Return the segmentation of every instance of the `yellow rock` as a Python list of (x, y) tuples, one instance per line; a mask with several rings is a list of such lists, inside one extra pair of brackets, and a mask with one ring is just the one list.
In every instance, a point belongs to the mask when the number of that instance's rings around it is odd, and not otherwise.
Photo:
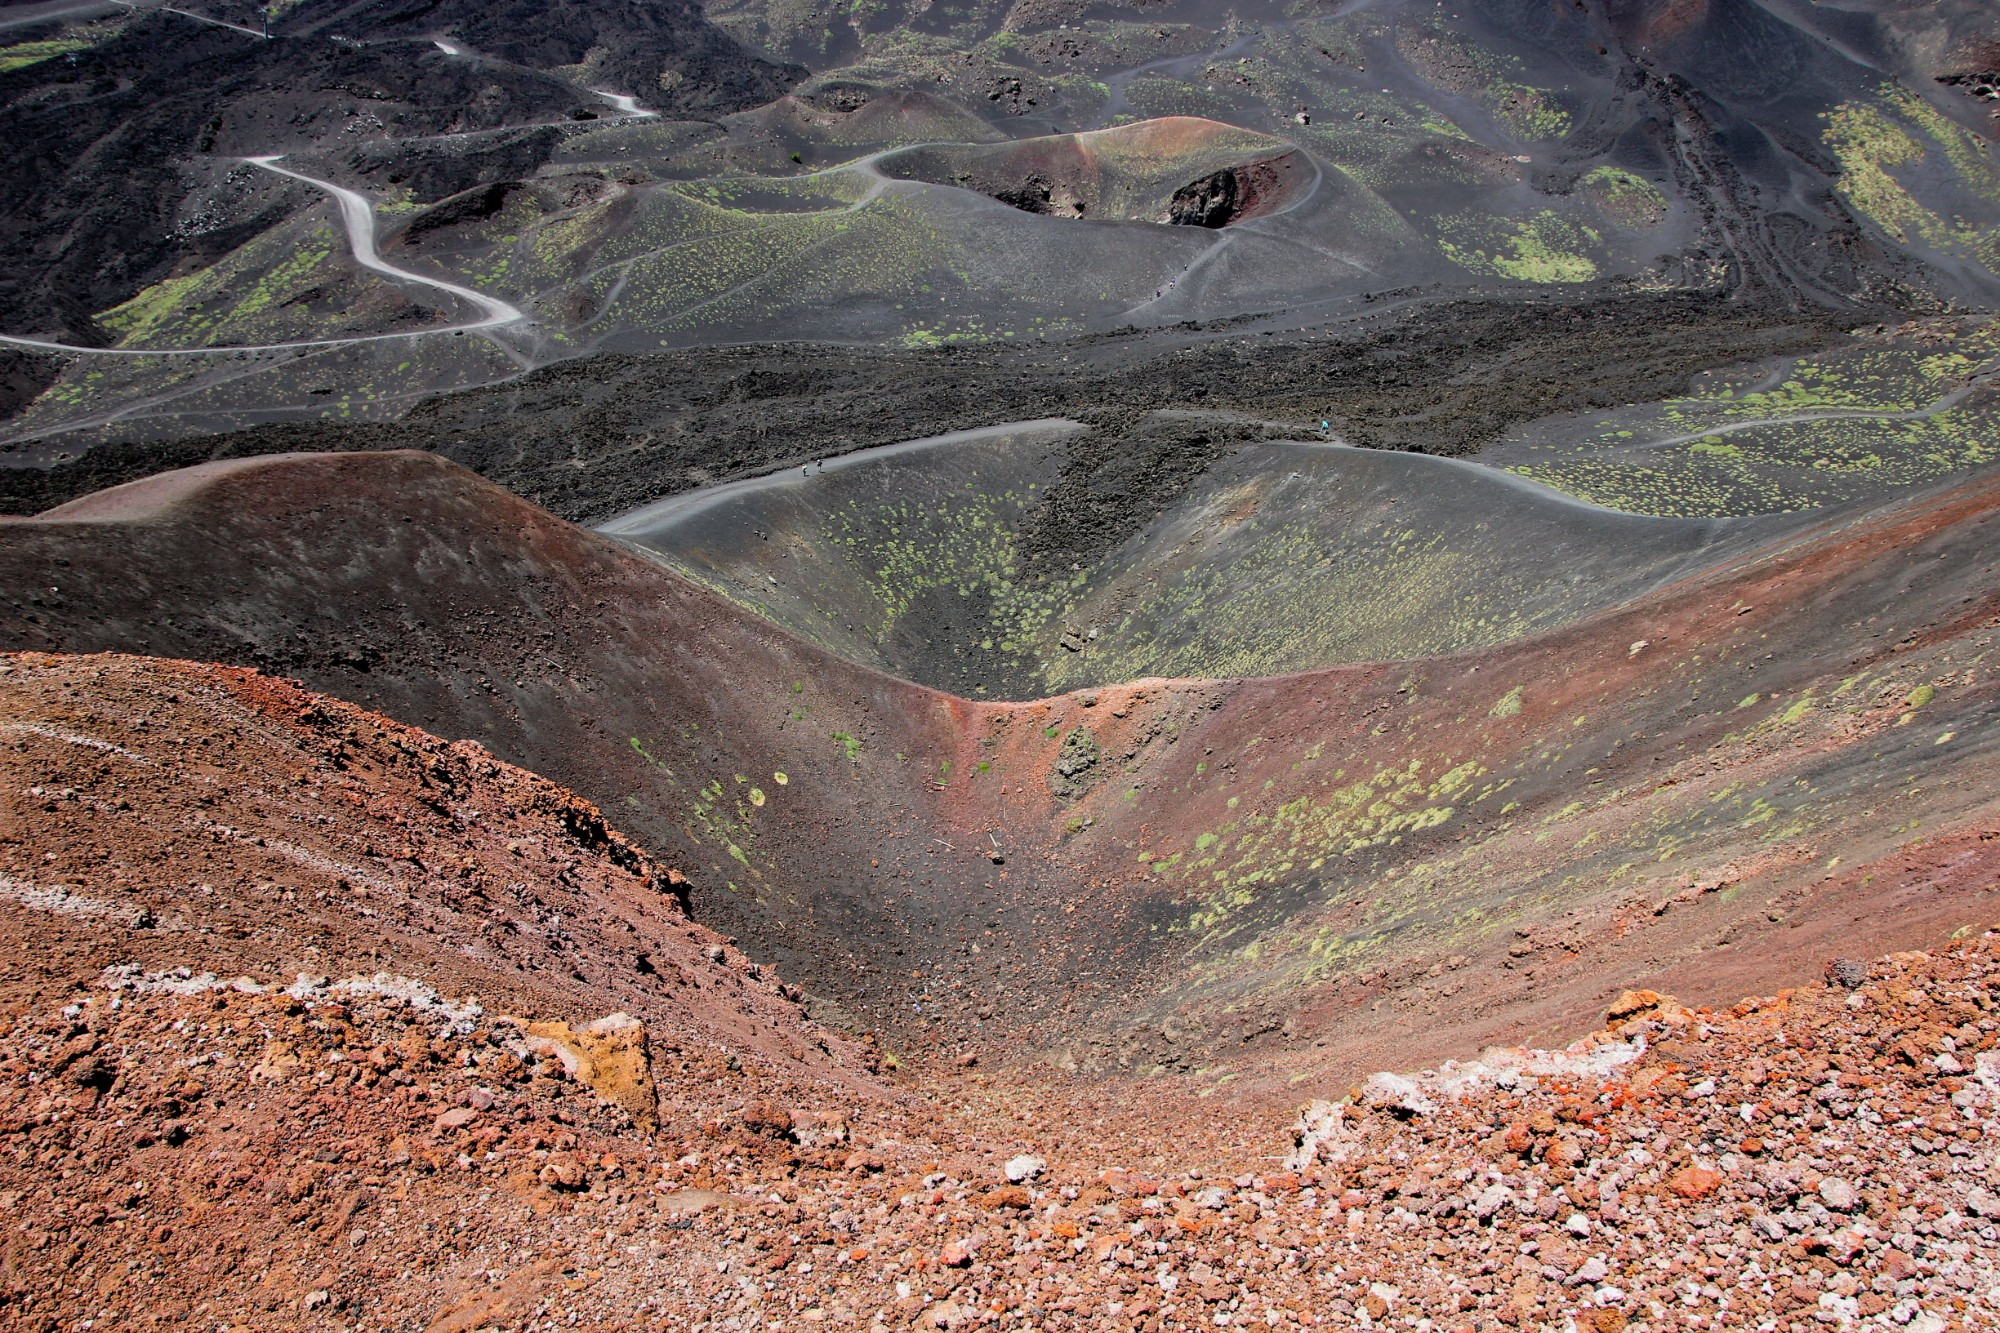
[(536, 1053), (556, 1057), (570, 1075), (589, 1086), (600, 1098), (624, 1110), (641, 1129), (651, 1134), (658, 1128), (656, 1086), (651, 1070), (646, 1030), (640, 1022), (621, 1011), (576, 1028), (559, 1021), (521, 1023), (527, 1046)]

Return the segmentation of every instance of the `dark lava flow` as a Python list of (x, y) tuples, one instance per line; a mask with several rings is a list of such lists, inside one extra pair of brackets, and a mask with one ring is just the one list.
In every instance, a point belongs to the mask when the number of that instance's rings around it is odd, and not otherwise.
[[(1858, 321), (1857, 312), (1790, 307), (1691, 292), (1661, 292), (1561, 301), (1491, 301), (1412, 305), (1362, 324), (1295, 328), (1267, 337), (1240, 324), (1077, 339), (1060, 345), (912, 350), (802, 344), (683, 349), (644, 357), (603, 355), (549, 366), (512, 381), (426, 400), (397, 423), (286, 423), (218, 436), (97, 444), (55, 467), (0, 469), (0, 513), (31, 514), (117, 483), (214, 459), (292, 452), (420, 448), (441, 454), (572, 521), (597, 522), (669, 494), (864, 448), (1012, 421), (1067, 415), (1098, 427), (1105, 441), (1084, 451), (1105, 460), (1157, 452), (1132, 432), (1144, 412), (1204, 408), (1272, 421), (1277, 429), (1226, 423), (1189, 428), (1168, 455), (1200, 454), (1235, 439), (1317, 433), (1321, 420), (1354, 444), (1453, 455), (1470, 454), (1510, 426), (1539, 417), (1670, 397), (1702, 370), (1826, 346)], [(1093, 493), (1084, 514), (1050, 521), (1050, 543), (1062, 549), (1104, 542), (1152, 507), (1154, 489), (1080, 481), (1074, 489)], [(65, 446), (59, 438), (37, 446), (45, 454)]]

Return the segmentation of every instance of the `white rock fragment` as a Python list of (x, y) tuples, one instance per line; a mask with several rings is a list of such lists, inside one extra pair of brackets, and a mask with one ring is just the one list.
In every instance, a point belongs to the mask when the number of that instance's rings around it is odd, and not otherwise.
[(1435, 1113), (1437, 1105), (1414, 1080), (1398, 1074), (1382, 1072), (1370, 1076), (1361, 1089), (1361, 1102), (1367, 1106), (1409, 1116), (1427, 1116)]
[(1036, 1179), (1045, 1172), (1047, 1164), (1043, 1158), (1027, 1154), (1022, 1154), (1009, 1159), (1003, 1167), (1006, 1178), (1010, 1183), (1019, 1184)]
[(1359, 1140), (1356, 1130), (1347, 1123), (1343, 1105), (1325, 1100), (1316, 1100), (1303, 1107), (1293, 1127), (1295, 1148), (1285, 1159), (1283, 1165), (1287, 1171), (1302, 1172), (1317, 1162), (1337, 1163), (1346, 1159), (1357, 1147)]

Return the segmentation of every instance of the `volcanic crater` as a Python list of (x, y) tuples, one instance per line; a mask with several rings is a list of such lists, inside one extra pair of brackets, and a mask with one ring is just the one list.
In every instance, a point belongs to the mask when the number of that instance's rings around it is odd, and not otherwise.
[(989, 144), (932, 145), (885, 154), (879, 168), (892, 177), (970, 189), (1030, 214), (1090, 221), (1139, 221), (1219, 229), (1294, 206), (1316, 190), (1322, 172), (1305, 153), (1283, 140), (1196, 117), (1167, 117), (1100, 130)]
[(1569, 623), (1742, 555), (1801, 526), (1797, 516), (1672, 520), (1604, 510), (1495, 469), (1448, 459), (1354, 449), (1326, 441), (1240, 439), (1279, 431), (1221, 413), (1167, 412), (1147, 416), (1123, 440), (1121, 467), (1096, 471), (1088, 428), (1072, 420), (1020, 423), (874, 449), (662, 501), (599, 526), (753, 611), (848, 659), (970, 698), (1021, 699), (1154, 677), (1270, 676), (1367, 661), (1413, 659), (1486, 647)]
[[(1955, 916), (1983, 870), (1986, 677), (1940, 687), (1982, 652), (1999, 578), (1987, 537), (2000, 497), (1990, 478), (1833, 511), (1737, 523), (1634, 519), (1552, 499), (1504, 476), (1448, 489), (1411, 480), (1464, 464), (1298, 443), (1250, 444), (1184, 472), (1183, 490), (1059, 548), (1102, 571), (1053, 570), (1086, 604), (1121, 605), (1139, 568), (1177, 569), (1196, 591), (1130, 599), (1136, 615), (1042, 626), (1055, 663), (1146, 662), (1145, 626), (1164, 622), (1221, 660), (1303, 637), (1331, 659), (1280, 674), (1141, 679), (1004, 702), (917, 684), (882, 670), (904, 640), (862, 634), (898, 607), (946, 624), (965, 606), (1029, 605), (1044, 584), (1006, 585), (1043, 482), (1060, 493), (1069, 424), (1047, 421), (702, 494), (650, 519), (678, 532), (674, 557), (571, 527), (439, 458), (411, 453), (296, 456), (217, 463), (128, 485), (8, 526), (0, 558), (17, 643), (37, 650), (138, 652), (273, 668), (510, 759), (584, 792), (687, 878), (691, 911), (776, 962), (833, 1021), (939, 1057), (982, 1046), (1079, 1064), (1227, 1065), (1281, 1096), (1285, 1071), (1460, 1045), (1503, 1024), (1578, 1022), (1609, 976), (1702, 964), (1719, 989), (1768, 948), (1796, 957), (1895, 899), (1899, 934)], [(1908, 861), (1896, 835), (1851, 818), (1912, 764), (1962, 775), (1924, 794), (1939, 861)], [(1323, 558), (1329, 596), (1302, 609), (1252, 601), (1258, 578), (1203, 585), (1266, 560), (1303, 567)], [(1487, 637), (1426, 658), (1366, 659), (1354, 642), (1439, 632)], [(1465, 1008), (1425, 968), (1474, 968), (1493, 996)], [(892, 522), (858, 505), (890, 466), (910, 493)], [(1440, 531), (1495, 567), (1483, 581), (1425, 553)], [(1342, 601), (1343, 578), (1388, 560), (1389, 583)], [(1841, 870), (1800, 883), (1798, 867), (1838, 846)], [(1516, 970), (1521, 939), (1567, 963)], [(1615, 547), (1633, 572), (1619, 585), (1600, 564)], [(1261, 615), (1290, 616), (1267, 640), (1252, 635)], [(1317, 1045), (1340, 1012), (1338, 1053)]]
[(11, 155), (0, 325), (0, 809), (0, 1316), (35, 1333), (136, 1326), (358, 1333), (847, 1329), (1339, 1327), (1576, 1333), (1978, 1332), (2000, 1321), (2000, 724), (2000, 180), (1991, 151), (1992, 6), (1747, 0), (1338, 4), (687, 0), (300, 1), (264, 16), (52, 0), (0, 14), (0, 155)]

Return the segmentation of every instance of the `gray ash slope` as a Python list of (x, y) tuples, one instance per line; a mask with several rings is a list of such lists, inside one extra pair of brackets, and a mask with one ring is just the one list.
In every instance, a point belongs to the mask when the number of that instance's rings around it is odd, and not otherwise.
[[(877, 449), (652, 505), (599, 528), (844, 658), (965, 698), (1025, 701), (1150, 677), (1275, 676), (1353, 662), (1427, 658), (1477, 649), (1558, 627), (1731, 560), (1819, 519), (1793, 515), (1718, 520), (1645, 518), (1592, 507), (1496, 470), (1459, 461), (1309, 442), (1221, 442), (1217, 421), (1164, 416), (1139, 422), (1121, 451), (1072, 422), (1027, 423)], [(1091, 504), (1091, 493), (1129, 495), (1124, 507)]]
[(281, 33), (303, 37), (341, 35), (372, 41), (447, 37), (462, 49), (528, 69), (545, 70), (584, 65), (587, 60), (608, 86), (643, 94), (646, 104), (670, 115), (715, 116), (767, 102), (783, 93), (804, 75), (804, 68), (757, 59), (706, 20), (698, 3), (611, 3), (606, 0), (503, 0), (502, 4), (473, 0), (312, 0), (288, 12), (277, 26)]

